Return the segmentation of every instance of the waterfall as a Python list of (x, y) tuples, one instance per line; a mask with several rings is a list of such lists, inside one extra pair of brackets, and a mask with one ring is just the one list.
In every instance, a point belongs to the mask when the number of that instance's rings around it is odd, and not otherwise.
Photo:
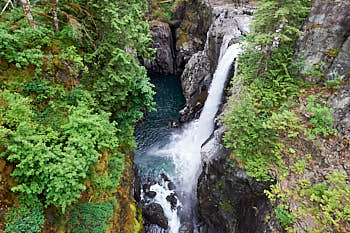
[[(221, 103), (223, 93), (226, 80), (230, 73), (234, 61), (238, 56), (241, 50), (239, 44), (234, 44), (228, 47), (228, 43), (223, 43), (221, 48), (222, 50), (222, 55), (219, 61), (210, 87), (208, 96), (199, 119), (193, 121), (185, 125), (181, 131), (173, 134), (169, 143), (163, 147), (154, 147), (151, 151), (161, 157), (166, 157), (172, 159), (175, 166), (175, 174), (171, 178), (176, 184), (176, 190), (179, 195), (181, 203), (182, 213), (188, 216), (193, 214), (194, 207), (196, 200), (196, 191), (197, 181), (201, 168), (201, 156), (200, 152), (202, 144), (210, 137), (214, 129), (214, 120)], [(165, 214), (169, 221), (170, 233), (178, 233), (180, 226), (180, 218), (178, 213), (174, 214), (178, 210), (171, 210), (167, 205), (165, 208)], [(164, 205), (164, 201), (158, 200), (157, 202)], [(158, 192), (161, 187), (157, 186)]]

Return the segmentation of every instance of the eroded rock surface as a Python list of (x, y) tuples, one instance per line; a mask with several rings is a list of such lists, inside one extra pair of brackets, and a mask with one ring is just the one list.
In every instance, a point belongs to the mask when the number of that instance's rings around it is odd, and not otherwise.
[(145, 62), (145, 66), (149, 71), (153, 73), (165, 75), (174, 74), (175, 70), (174, 56), (172, 48), (173, 44), (172, 32), (168, 23), (161, 22), (154, 20), (149, 22), (150, 27), (150, 31), (153, 39), (152, 48), (158, 49), (155, 55), (155, 59), (150, 62)]
[[(350, 1), (339, 1), (315, 0), (313, 4), (308, 18), (303, 27), (303, 34), (300, 38), (297, 45), (297, 57), (306, 63), (306, 65), (302, 71), (303, 75), (308, 70), (315, 70), (317, 65), (321, 65), (321, 71), (327, 74), (327, 79), (345, 78), (350, 71)], [(325, 80), (320, 77), (310, 76), (307, 78), (311, 81), (321, 82)]]
[(165, 217), (163, 209), (161, 205), (157, 203), (151, 203), (146, 206), (143, 207), (143, 214), (145, 218), (149, 223), (158, 225), (164, 229), (167, 229), (168, 227), (168, 219)]
[(205, 45), (203, 50), (196, 53), (191, 57), (186, 65), (181, 77), (183, 93), (186, 100), (185, 108), (180, 111), (180, 122), (186, 122), (198, 116), (206, 100), (210, 84), (220, 58), (231, 44), (237, 42), (238, 39), (249, 32), (249, 25), (251, 21), (251, 15), (247, 14), (247, 10), (246, 7), (237, 8), (232, 4), (227, 4), (223, 5), (211, 5), (212, 23), (208, 31)]
[(235, 232), (272, 232), (270, 225), (265, 222), (265, 217), (271, 213), (272, 209), (269, 201), (264, 192), (265, 189), (269, 189), (269, 182), (258, 182), (249, 178), (245, 171), (237, 166), (234, 160), (229, 159), (230, 152), (220, 145), (223, 132), (222, 128), (219, 128), (202, 148), (203, 171), (199, 178), (198, 186), (199, 213), (201, 218), (205, 223), (200, 232), (214, 232), (218, 233)]
[(303, 27), (303, 34), (300, 38), (297, 44), (297, 52), (295, 56), (306, 64), (301, 73), (304, 74), (309, 70), (317, 70), (317, 65), (321, 66), (319, 70), (324, 74), (324, 76), (308, 75), (306, 77), (308, 81), (324, 84), (330, 79), (339, 79), (343, 80), (338, 91), (337, 91), (330, 97), (328, 106), (334, 109), (333, 114), (335, 121), (335, 126), (342, 137), (350, 139), (350, 85), (349, 81), (350, 77), (350, 1), (337, 1), (315, 0), (310, 11), (308, 18)]
[(209, 5), (203, 1), (197, 0), (191, 0), (187, 2), (185, 2), (180, 6), (179, 6), (174, 14), (174, 26), (176, 29), (176, 47), (175, 51), (176, 55), (176, 61), (177, 73), (181, 74), (192, 55), (204, 49), (207, 33), (212, 21), (212, 11)]

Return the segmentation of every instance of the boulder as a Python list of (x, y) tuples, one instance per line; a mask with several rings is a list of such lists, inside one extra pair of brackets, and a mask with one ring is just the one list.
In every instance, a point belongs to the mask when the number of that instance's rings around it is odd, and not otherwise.
[(148, 191), (150, 192), (146, 192), (145, 195), (150, 198), (153, 198), (158, 194), (154, 191)]
[(174, 193), (171, 194), (166, 197), (166, 199), (169, 203), (170, 201), (171, 207), (174, 211), (175, 210), (177, 205), (177, 199)]
[(173, 182), (169, 182), (168, 185), (168, 189), (170, 190), (174, 190), (176, 188), (174, 183)]
[(168, 219), (165, 217), (163, 209), (161, 205), (157, 203), (152, 203), (148, 205), (143, 207), (143, 215), (146, 220), (151, 224), (155, 224), (159, 226), (164, 229), (167, 229), (168, 227)]

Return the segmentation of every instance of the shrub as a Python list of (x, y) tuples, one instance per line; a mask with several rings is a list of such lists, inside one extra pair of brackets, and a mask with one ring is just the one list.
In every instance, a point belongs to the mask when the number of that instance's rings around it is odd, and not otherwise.
[(250, 98), (246, 97), (235, 103), (231, 111), (225, 114), (224, 121), (227, 130), (224, 136), (224, 142), (226, 147), (233, 150), (235, 158), (244, 163), (247, 172), (249, 176), (256, 178), (259, 180), (269, 180), (270, 178), (268, 174), (269, 166), (273, 163), (280, 164), (280, 153), (283, 146), (277, 140), (277, 135), (266, 119), (260, 118)]
[(76, 233), (105, 233), (108, 225), (109, 220), (113, 213), (115, 206), (115, 201), (110, 201), (101, 204), (95, 203), (81, 203), (76, 206), (72, 211), (70, 219), (68, 223), (69, 232)]
[(331, 109), (327, 107), (317, 103), (316, 105), (315, 101), (315, 97), (311, 94), (307, 99), (308, 103), (306, 107), (308, 111), (312, 112), (311, 118), (309, 122), (313, 128), (312, 129), (308, 129), (308, 138), (311, 139), (315, 138), (315, 135), (322, 133), (323, 136), (327, 136), (329, 135), (338, 132), (334, 129), (332, 129), (334, 120), (333, 121), (333, 117), (331, 113)]
[(307, 198), (303, 203), (302, 208), (306, 215), (311, 215), (316, 224), (314, 230), (317, 232), (328, 232), (335, 228), (337, 232), (345, 232), (344, 225), (350, 221), (350, 186), (347, 180), (348, 177), (344, 173), (338, 172), (334, 172), (326, 176), (326, 181), (322, 183), (318, 183), (311, 185), (308, 180), (302, 180), (297, 188), (300, 195)]
[(279, 204), (275, 209), (275, 213), (277, 220), (279, 220), (284, 227), (286, 227), (290, 226), (293, 222), (292, 217), (289, 212), (286, 208), (285, 206)]
[(45, 219), (43, 206), (39, 200), (32, 201), (32, 204), (25, 203), (21, 203), (19, 208), (13, 207), (12, 208), (9, 213), (5, 216), (6, 220), (6, 229), (3, 233), (36, 233), (41, 232)]

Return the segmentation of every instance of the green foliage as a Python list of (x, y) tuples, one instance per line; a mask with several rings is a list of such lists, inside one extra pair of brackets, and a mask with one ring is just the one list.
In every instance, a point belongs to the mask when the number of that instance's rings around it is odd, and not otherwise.
[(275, 213), (277, 220), (279, 220), (284, 227), (286, 227), (290, 226), (293, 222), (293, 221), (292, 217), (289, 212), (286, 208), (286, 206), (282, 205), (279, 204), (275, 209)]
[(336, 90), (341, 88), (340, 87), (341, 79), (340, 78), (336, 78), (336, 79), (327, 80), (326, 82), (326, 86), (329, 88), (336, 89)]
[(324, 77), (325, 75), (324, 70), (323, 72), (324, 68), (324, 67), (326, 64), (325, 62), (322, 62), (315, 64), (313, 68), (314, 69), (308, 69), (305, 73), (306, 75), (311, 76), (318, 78)]
[(295, 165), (291, 167), (291, 170), (297, 174), (301, 175), (302, 174), (304, 173), (306, 168), (307, 164), (305, 160), (300, 160), (298, 161), (294, 164)]
[[(152, 41), (149, 31), (148, 23), (143, 20), (143, 11), (148, 8), (145, 0), (121, 1), (111, 1), (97, 2), (89, 0), (86, 5), (86, 10), (95, 16), (93, 20), (86, 17), (84, 13), (77, 16), (87, 30), (88, 28), (91, 33), (89, 38), (85, 38), (84, 43), (89, 45), (89, 52), (85, 56), (85, 60), (89, 66), (89, 72), (85, 72), (82, 78), (82, 83), (87, 87), (97, 102), (96, 108), (113, 113), (111, 118), (117, 121), (119, 126), (122, 130), (119, 136), (121, 144), (125, 145), (129, 148), (136, 146), (133, 139), (133, 124), (143, 116), (143, 110), (152, 110), (154, 92), (147, 76), (145, 68), (138, 65), (138, 61), (134, 56), (141, 56), (145, 59), (149, 59), (154, 50), (148, 48)], [(90, 38), (95, 41), (94, 46), (92, 48)]]
[(315, 103), (316, 98), (312, 95), (310, 95), (307, 99), (308, 103), (306, 107), (308, 108), (306, 109), (312, 113), (312, 114), (309, 122), (313, 128), (312, 129), (308, 129), (308, 139), (314, 139), (316, 134), (317, 135), (321, 133), (322, 133), (323, 136), (327, 136), (336, 132), (338, 132), (336, 130), (332, 128), (333, 126), (333, 121), (334, 123), (333, 117), (331, 113), (331, 109), (326, 106), (322, 106), (321, 104)]
[[(109, 158), (108, 163), (108, 168), (106, 169), (100, 169), (103, 170), (102, 174), (98, 173), (93, 173), (91, 176), (91, 180), (97, 191), (95, 195), (99, 195), (103, 190), (114, 191), (115, 191), (117, 187), (119, 184), (121, 174), (124, 169), (125, 157), (125, 155), (121, 153), (116, 153), (113, 157)], [(100, 164), (103, 166), (104, 168), (104, 164)], [(96, 169), (100, 170), (99, 168)]]
[(307, 197), (307, 201), (303, 201), (303, 209), (309, 214), (311, 214), (316, 223), (315, 230), (322, 232), (327, 232), (333, 228), (340, 232), (343, 232), (342, 228), (342, 224), (350, 221), (350, 186), (347, 181), (347, 177), (344, 173), (338, 172), (333, 172), (327, 176), (326, 182), (322, 183), (318, 183), (311, 185), (308, 180), (301, 181), (298, 190), (301, 196)]
[(292, 42), (297, 36), (301, 35), (299, 29), (301, 24), (302, 25), (311, 5), (311, 1), (297, 0), (286, 0), (282, 2), (278, 0), (260, 0), (258, 9), (255, 11), (254, 15), (253, 32), (257, 35), (255, 35), (257, 44), (261, 45), (264, 49), (266, 44), (270, 50), (273, 45), (273, 42), (278, 38), (279, 43)]
[(119, 185), (120, 181), (120, 176), (124, 169), (124, 165), (125, 163), (124, 159), (124, 155), (120, 153), (118, 153), (116, 157), (112, 157), (109, 161), (108, 169), (111, 177), (112, 182), (113, 180), (113, 185), (108, 189), (112, 190), (114, 189)]
[(296, 77), (296, 72), (302, 67), (297, 67), (294, 63), (294, 44), (300, 32), (299, 30), (309, 10), (310, 1), (294, 0), (281, 1), (277, 0), (262, 0), (254, 14), (253, 25), (253, 32), (245, 38), (245, 51), (240, 57), (238, 74), (236, 78), (244, 83), (246, 96), (234, 104), (231, 111), (225, 114), (224, 121), (227, 131), (224, 136), (225, 146), (233, 150), (234, 157), (243, 163), (248, 175), (259, 180), (270, 180), (269, 169), (273, 167), (281, 167), (281, 153), (283, 149), (283, 143), (278, 141), (279, 134), (285, 134), (289, 137), (296, 137), (301, 129), (298, 125), (298, 118), (288, 110), (289, 104), (298, 94), (300, 87), (300, 82)]
[[(19, 21), (20, 26), (19, 28), (15, 27), (11, 27), (11, 23), (7, 21), (0, 23), (0, 58), (4, 59), (9, 63), (14, 63), (18, 69), (25, 68), (33, 66), (35, 70), (35, 75), (40, 75), (43, 70), (45, 60), (45, 69), (50, 70), (53, 65), (53, 61), (58, 59), (62, 62), (69, 63), (74, 65), (72, 71), (78, 72), (78, 69), (83, 67), (82, 58), (79, 56), (75, 47), (64, 43), (59, 43), (60, 52), (56, 52), (55, 54), (50, 53), (50, 54), (45, 53), (45, 48), (54, 46), (58, 44), (54, 38), (61, 37), (65, 37), (59, 32), (54, 32), (53, 28), (49, 28), (44, 25), (38, 25), (35, 29), (31, 27), (22, 25)], [(16, 9), (14, 13), (17, 13)]]
[(112, 216), (115, 206), (115, 201), (111, 201), (100, 204), (96, 203), (81, 203), (76, 206), (72, 211), (70, 219), (68, 223), (69, 228), (69, 232), (76, 233), (103, 233), (106, 231), (110, 217)]
[(3, 233), (36, 233), (41, 232), (45, 220), (43, 207), (39, 200), (37, 200), (29, 206), (27, 203), (21, 203), (20, 208), (13, 207), (10, 212), (6, 216), (6, 229)]
[(144, 68), (140, 66), (137, 57), (150, 59), (153, 52), (149, 47), (152, 42), (148, 24), (144, 19), (146, 0), (96, 1), (59, 1), (58, 9), (59, 29), (53, 27), (52, 6), (45, 1), (32, 1), (31, 8), (36, 25), (34, 30), (28, 23), (20, 6), (9, 9), (0, 17), (0, 79), (5, 81), (0, 83), (0, 88), (6, 90), (0, 92), (0, 147), (6, 149), (1, 155), (15, 166), (11, 175), (15, 177), (18, 184), (12, 190), (23, 194), (29, 200), (33, 197), (39, 197), (44, 207), (52, 204), (64, 212), (71, 205), (78, 199), (85, 188), (84, 183), (92, 173), (88, 171), (95, 166), (102, 154), (110, 155), (107, 172), (94, 184), (99, 191), (115, 190), (119, 182), (121, 173), (124, 168), (124, 154), (134, 148), (133, 128), (136, 121), (142, 117), (143, 111), (152, 109), (153, 90)]
[(236, 159), (243, 162), (245, 165), (246, 170), (249, 175), (260, 180), (269, 180), (268, 169), (272, 162), (279, 164), (280, 162), (280, 153), (282, 149), (282, 144), (277, 141), (277, 135), (273, 128), (268, 124), (266, 119), (261, 119), (248, 96), (240, 101), (235, 103), (230, 112), (225, 115), (224, 121), (227, 131), (224, 136), (224, 141), (227, 148), (232, 149)]
[[(21, 123), (29, 122), (31, 117), (34, 115), (30, 108), (30, 103), (29, 99), (25, 98), (18, 94), (13, 94), (8, 91), (0, 91), (0, 120), (1, 118), (0, 125), (0, 146), (7, 147), (9, 138), (11, 134)], [(0, 157), (6, 155), (6, 151), (0, 154)]]
[(7, 150), (9, 161), (18, 163), (12, 175), (17, 177), (19, 185), (13, 188), (14, 191), (18, 191), (27, 194), (44, 194), (46, 198), (46, 205), (53, 204), (65, 211), (66, 207), (70, 205), (80, 196), (80, 192), (85, 189), (83, 182), (91, 165), (97, 162), (101, 154), (105, 148), (112, 150), (118, 146), (115, 135), (115, 125), (109, 122), (109, 114), (95, 114), (83, 104), (80, 104), (76, 107), (72, 107), (67, 122), (61, 126), (61, 132), (48, 129), (44, 134), (38, 130), (38, 128), (28, 123), (23, 123), (18, 126), (9, 142)]
[[(12, 173), (20, 184), (12, 189), (28, 195), (39, 195), (44, 194), (46, 198), (46, 205), (53, 204), (63, 210), (72, 203), (80, 196), (80, 192), (85, 189), (83, 182), (91, 165), (97, 162), (102, 152), (106, 149), (113, 151), (118, 145), (115, 135), (116, 129), (115, 123), (109, 123), (109, 114), (105, 113), (95, 114), (85, 105), (81, 102), (75, 107), (71, 107), (69, 111), (69, 116), (66, 122), (62, 124), (59, 131), (48, 128), (44, 131), (37, 125), (31, 119), (33, 112), (30, 108), (30, 100), (18, 94), (13, 94), (7, 91), (0, 92), (0, 99), (2, 103), (0, 107), (1, 123), (1, 143), (8, 148), (4, 153), (8, 155), (7, 160), (11, 162), (16, 162), (16, 167)], [(116, 180), (121, 173), (114, 172)]]
[(287, 110), (284, 110), (280, 112), (272, 112), (272, 114), (267, 123), (266, 127), (273, 129), (277, 132), (286, 132), (288, 137), (295, 137), (299, 134), (299, 130), (301, 130), (301, 128), (298, 123), (298, 117), (297, 117), (291, 112)]

